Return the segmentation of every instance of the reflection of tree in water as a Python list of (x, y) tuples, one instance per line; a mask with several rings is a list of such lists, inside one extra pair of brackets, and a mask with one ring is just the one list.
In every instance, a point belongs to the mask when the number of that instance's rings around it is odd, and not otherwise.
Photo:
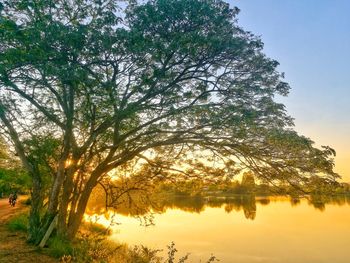
[(140, 209), (140, 202), (133, 202), (138, 206), (136, 210), (131, 203), (123, 203), (116, 208), (116, 212), (125, 215), (141, 216), (151, 212), (160, 213), (165, 213), (169, 209), (180, 209), (180, 210), (192, 213), (202, 213), (207, 207), (212, 208), (221, 208), (223, 205), (225, 210), (228, 214), (233, 211), (239, 211), (243, 210), (245, 217), (248, 219), (254, 220), (256, 215), (256, 201), (254, 195), (246, 195), (230, 197), (217, 197), (213, 196), (209, 197), (193, 196), (195, 197), (183, 196), (177, 196), (167, 195), (167, 196), (152, 198), (153, 202), (143, 203), (143, 209)]
[(266, 205), (270, 204), (270, 199), (267, 197), (264, 197), (256, 199), (257, 202), (262, 205)]
[[(169, 209), (180, 209), (180, 210), (192, 213), (201, 213), (207, 208), (224, 208), (225, 212), (230, 213), (234, 211), (238, 212), (242, 211), (247, 219), (254, 220), (256, 216), (257, 207), (256, 203), (263, 205), (269, 205), (271, 201), (269, 197), (257, 197), (253, 194), (249, 195), (233, 195), (228, 197), (218, 196), (206, 196), (204, 197), (199, 195), (195, 196), (180, 195), (176, 195), (164, 193), (158, 193), (145, 197), (144, 195), (136, 193), (130, 196), (122, 198), (118, 204), (114, 209), (118, 214), (140, 217), (141, 216), (146, 216), (152, 213), (164, 213)], [(342, 206), (343, 205), (350, 204), (350, 196), (342, 195), (336, 196), (316, 195), (312, 195), (308, 197), (307, 196), (308, 204), (321, 211), (325, 210), (326, 204), (338, 205)], [(104, 211), (103, 201), (95, 200), (89, 209), (90, 213), (103, 213)], [(293, 196), (289, 199), (291, 206), (295, 206), (301, 204), (301, 197)]]
[(183, 211), (194, 213), (200, 213), (204, 211), (207, 204), (205, 200), (205, 199), (200, 196), (189, 197), (177, 196), (170, 196), (163, 198), (161, 201), (156, 204), (156, 207), (160, 207), (162, 211), (166, 211), (168, 209), (179, 209)]
[(224, 206), (225, 212), (229, 213), (233, 211), (234, 209), (237, 212), (241, 211), (241, 210), (243, 206), (242, 202), (243, 204), (242, 198), (238, 197), (233, 197), (235, 198), (226, 198), (225, 207)]
[(317, 209), (321, 210), (319, 211), (324, 211), (326, 207), (326, 204), (330, 204), (335, 205), (342, 206), (347, 204), (350, 205), (350, 196), (346, 195), (311, 195), (308, 199), (308, 203)]
[(244, 214), (247, 219), (249, 219), (254, 220), (256, 215), (256, 205), (255, 196), (251, 195), (249, 196), (245, 196), (243, 200), (244, 200), (243, 205)]
[(247, 219), (249, 219), (254, 220), (256, 215), (256, 200), (254, 195), (241, 195), (243, 196), (238, 196), (234, 198), (226, 198), (225, 201), (225, 212), (229, 213), (233, 211), (234, 210), (238, 212), (239, 211), (243, 209), (244, 214)]
[(292, 207), (298, 206), (301, 202), (300, 198), (298, 197), (291, 197), (290, 199), (290, 203)]

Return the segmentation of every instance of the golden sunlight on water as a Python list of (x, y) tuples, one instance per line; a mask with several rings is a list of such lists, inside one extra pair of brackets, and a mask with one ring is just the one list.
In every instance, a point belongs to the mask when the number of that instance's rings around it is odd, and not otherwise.
[(132, 217), (117, 215), (116, 220), (121, 224), (113, 227), (112, 239), (120, 242), (124, 242), (130, 245), (145, 245), (152, 248), (163, 248), (165, 256), (167, 245), (174, 241), (178, 250), (178, 257), (191, 253), (190, 262), (205, 262), (213, 253), (221, 262), (234, 263), (290, 263), (350, 263), (349, 243), (350, 239), (350, 205), (343, 203), (343, 205), (327, 204), (325, 210), (321, 211), (309, 205), (306, 200), (302, 200), (298, 205), (294, 206), (286, 199), (273, 199), (270, 203), (264, 205), (258, 202), (256, 206), (257, 213), (254, 220), (246, 219), (245, 214), (239, 209), (233, 210), (229, 213), (225, 211), (225, 204), (215, 208), (205, 206), (200, 213), (184, 211), (177, 208), (169, 208), (162, 214), (154, 214), (154, 225), (148, 227), (140, 226), (140, 221)]

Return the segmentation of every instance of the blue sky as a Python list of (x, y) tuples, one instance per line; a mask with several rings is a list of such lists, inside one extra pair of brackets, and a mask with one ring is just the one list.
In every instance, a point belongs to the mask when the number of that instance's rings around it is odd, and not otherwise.
[(337, 150), (336, 169), (343, 177), (345, 181), (350, 181), (350, 46), (350, 0), (228, 0), (230, 4), (241, 9), (238, 19), (240, 26), (256, 35), (260, 36), (265, 44), (264, 49), (266, 54), (280, 62), (279, 70), (286, 73), (286, 79), (292, 87), (289, 97), (281, 99), (286, 105), (289, 113), (294, 117), (297, 131), (311, 138), (319, 145), (329, 145)]

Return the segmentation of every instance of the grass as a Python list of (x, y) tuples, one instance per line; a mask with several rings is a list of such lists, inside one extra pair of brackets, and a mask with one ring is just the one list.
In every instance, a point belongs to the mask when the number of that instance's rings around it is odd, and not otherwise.
[(71, 243), (63, 238), (62, 238), (58, 236), (53, 236), (53, 237), (49, 239), (48, 244), (49, 248), (48, 253), (49, 255), (55, 257), (55, 258), (59, 258), (65, 255), (72, 255), (73, 253), (73, 248)]
[(28, 217), (27, 213), (21, 213), (11, 218), (11, 220), (7, 223), (7, 227), (9, 231), (13, 232), (18, 231), (26, 232), (28, 229)]
[[(65, 255), (69, 255), (73, 254), (73, 248), (71, 243), (64, 239), (59, 237), (60, 236), (54, 236), (49, 239), (48, 244), (49, 249), (47, 251), (50, 256), (57, 258), (59, 258)], [(27, 213), (21, 213), (12, 217), (6, 224), (6, 228), (11, 232), (16, 232), (18, 231), (23, 232), (27, 232), (28, 228), (29, 221)]]

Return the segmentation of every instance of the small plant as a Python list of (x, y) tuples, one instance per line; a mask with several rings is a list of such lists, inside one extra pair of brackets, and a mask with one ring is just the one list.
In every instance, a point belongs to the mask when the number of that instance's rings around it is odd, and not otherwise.
[[(178, 251), (175, 246), (175, 244), (173, 241), (171, 244), (167, 246), (168, 250), (168, 258), (162, 263), (175, 263), (175, 255)], [(183, 263), (188, 262), (190, 254), (188, 252), (186, 255), (181, 257), (177, 262), (178, 263)], [(207, 263), (211, 263), (215, 261), (219, 261), (216, 257), (212, 255), (206, 262)]]
[(147, 247), (140, 245), (142, 246), (134, 246), (133, 249), (130, 248), (129, 247), (124, 259), (125, 263), (130, 263), (134, 262), (141, 263), (160, 263), (162, 258), (157, 254), (162, 251), (161, 250), (153, 249), (151, 249)]
[(70, 255), (65, 255), (61, 257), (60, 262), (65, 263), (72, 263), (73, 261), (73, 257)]

